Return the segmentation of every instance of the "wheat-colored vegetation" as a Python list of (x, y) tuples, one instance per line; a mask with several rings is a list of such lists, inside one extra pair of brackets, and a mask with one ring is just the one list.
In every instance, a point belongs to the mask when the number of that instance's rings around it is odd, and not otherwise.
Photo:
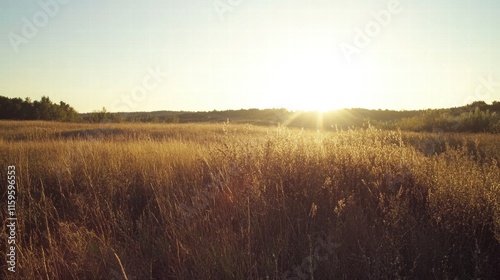
[[(382, 131), (372, 128), (347, 131), (320, 132), (278, 127), (271, 128), (226, 124), (92, 124), (2, 121), (0, 146), (1, 186), (7, 186), (7, 165), (15, 165), (17, 170), (18, 266), (15, 276), (8, 272), (3, 261), (0, 278), (33, 279), (404, 279), (500, 279), (500, 208), (499, 135), (413, 133)], [(2, 206), (1, 219), (6, 221), (6, 209)], [(3, 256), (7, 249), (2, 241), (1, 250)], [(4, 187), (2, 203), (7, 200)]]

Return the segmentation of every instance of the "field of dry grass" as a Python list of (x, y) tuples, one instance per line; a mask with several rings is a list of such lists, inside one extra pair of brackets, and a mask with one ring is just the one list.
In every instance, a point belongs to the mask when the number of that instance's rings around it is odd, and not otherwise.
[[(319, 132), (278, 127), (268, 128), (245, 125), (220, 124), (70, 124), (44, 122), (17, 122), (1, 121), (0, 126), (0, 185), (7, 186), (7, 165), (16, 167), (17, 256), (16, 273), (9, 272), (5, 263), (1, 263), (0, 279), (419, 279), (500, 279), (500, 136), (485, 134), (441, 134), (382, 131), (371, 128), (351, 131)], [(2, 240), (6, 240), (7, 207), (1, 206)], [(2, 186), (1, 205), (7, 205), (7, 188)], [(9, 250), (3, 241), (0, 247), (3, 259)]]

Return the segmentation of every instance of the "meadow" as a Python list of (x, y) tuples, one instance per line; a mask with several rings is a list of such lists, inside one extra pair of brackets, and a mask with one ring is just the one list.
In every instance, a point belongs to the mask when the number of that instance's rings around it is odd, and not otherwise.
[[(348, 130), (320, 131), (281, 127), (265, 127), (227, 123), (203, 124), (93, 124), (32, 121), (0, 121), (0, 165), (2, 240), (7, 240), (7, 166), (16, 166), (17, 257), (16, 273), (9, 272), (5, 263), (1, 263), (0, 278), (6, 279), (500, 279), (500, 135), (494, 134), (425, 133), (380, 130), (372, 127)], [(3, 241), (0, 246), (2, 258), (6, 258), (7, 246)]]

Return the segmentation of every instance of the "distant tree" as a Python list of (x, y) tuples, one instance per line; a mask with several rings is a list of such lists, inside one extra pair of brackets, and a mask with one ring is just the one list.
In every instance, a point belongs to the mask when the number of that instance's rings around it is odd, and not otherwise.
[(470, 107), (480, 107), (487, 106), (487, 103), (483, 101), (475, 101), (470, 104), (466, 106)]
[(496, 113), (490, 113), (490, 110), (482, 111), (478, 108), (480, 107), (476, 107), (474, 111), (466, 113), (461, 114), (460, 119), (460, 123), (464, 128), (464, 130), (472, 132), (488, 132), (491, 128), (495, 128), (498, 121), (498, 117)]
[(173, 116), (168, 116), (165, 118), (165, 122), (170, 123), (179, 123), (180, 121), (179, 116), (177, 115), (171, 115)]
[(57, 120), (58, 114), (57, 109), (52, 102), (49, 97), (45, 96), (43, 96), (40, 101), (34, 101), (34, 118), (37, 120)]
[(65, 121), (70, 121), (68, 122), (80, 120), (80, 118), (77, 112), (72, 107), (65, 103), (66, 102), (61, 101), (58, 107), (59, 116), (58, 116), (60, 120)]
[(21, 119), (27, 120), (28, 119), (33, 119), (33, 104), (30, 98), (28, 97), (26, 97), (24, 101), (22, 103), (21, 115)]
[(91, 113), (88, 118), (88, 121), (91, 122), (95, 123), (112, 122), (114, 121), (114, 119), (113, 115), (109, 112), (107, 110), (104, 106), (101, 110), (96, 110)]

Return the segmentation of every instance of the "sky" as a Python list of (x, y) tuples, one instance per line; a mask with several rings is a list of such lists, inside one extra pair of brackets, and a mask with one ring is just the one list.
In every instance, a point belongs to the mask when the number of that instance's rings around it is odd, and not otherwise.
[(292, 110), (326, 110), (344, 108), (388, 109), (405, 110), (462, 106), (477, 100), (500, 102), (500, 1), (496, 0), (205, 0), (39, 0), (35, 1), (1, 0), (0, 5), (0, 96), (38, 99), (48, 95), (53, 102), (65, 101), (82, 113), (106, 108), (110, 112), (173, 110), (200, 111), (257, 108), (286, 108)]

